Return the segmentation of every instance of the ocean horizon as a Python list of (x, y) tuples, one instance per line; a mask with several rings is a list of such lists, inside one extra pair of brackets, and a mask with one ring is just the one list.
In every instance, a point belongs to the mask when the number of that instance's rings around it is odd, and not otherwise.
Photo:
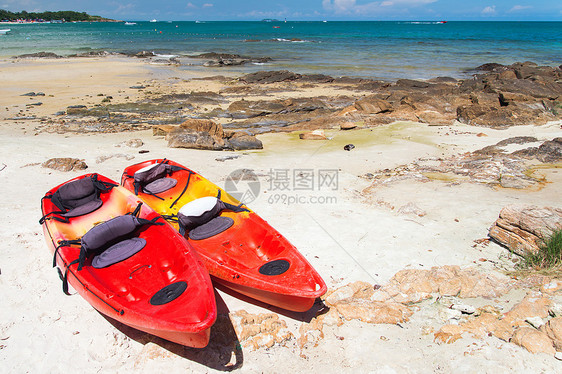
[[(441, 76), (463, 78), (472, 74), (475, 67), (489, 62), (508, 64), (520, 61), (531, 61), (541, 65), (557, 66), (562, 64), (562, 22), (452, 21), (444, 23), (440, 21), (324, 21), (168, 21), (162, 22), (130, 21), (113, 23), (16, 24), (2, 25), (1, 29), (11, 29), (8, 34), (0, 35), (0, 57), (7, 58), (27, 53), (52, 52), (61, 55), (103, 51), (133, 55), (141, 51), (151, 51), (165, 58), (177, 57), (181, 69), (211, 72), (215, 74), (232, 73), (248, 73), (261, 70), (287, 70), (304, 74), (321, 74), (391, 80), (400, 78), (425, 79)], [(227, 53), (257, 58), (270, 57), (272, 61), (231, 67), (209, 68), (202, 65), (205, 61), (188, 57), (207, 52)]]

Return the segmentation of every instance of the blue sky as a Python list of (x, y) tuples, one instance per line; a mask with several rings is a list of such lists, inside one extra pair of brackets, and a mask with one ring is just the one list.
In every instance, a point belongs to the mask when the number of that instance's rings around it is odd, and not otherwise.
[(431, 0), (382, 0), (378, 1), (364, 0), (252, 0), (245, 1), (227, 0), (142, 0), (138, 1), (126, 0), (99, 0), (95, 1), (73, 0), (0, 0), (0, 8), (12, 11), (76, 10), (115, 19), (130, 20), (146, 20), (155, 18), (159, 20), (260, 20), (266, 18), (272, 18), (292, 20), (539, 20), (549, 20), (562, 21), (562, 0)]

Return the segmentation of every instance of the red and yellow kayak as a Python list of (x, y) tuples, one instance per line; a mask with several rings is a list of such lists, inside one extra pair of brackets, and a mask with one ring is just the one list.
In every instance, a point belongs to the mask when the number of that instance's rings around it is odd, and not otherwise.
[[(53, 263), (71, 286), (99, 312), (127, 325), (176, 343), (197, 348), (205, 347), (209, 343), (210, 329), (216, 319), (217, 313), (213, 287), (209, 276), (198, 255), (179, 233), (152, 209), (135, 195), (106, 177), (95, 174), (85, 174), (51, 189), (42, 200), (42, 224), (47, 244), (55, 257)], [(83, 203), (80, 191), (70, 188), (78, 184), (90, 185), (89, 178), (103, 188), (95, 190), (93, 200), (80, 207), (61, 210), (59, 191), (63, 191), (76, 202)], [(88, 241), (90, 249), (94, 247), (94, 242), (104, 241), (114, 228), (112, 224), (121, 221), (134, 222), (140, 225), (124, 237), (120, 231), (109, 243), (101, 243), (98, 249), (102, 254), (85, 252), (86, 256), (80, 264), (78, 260)], [(122, 251), (123, 243), (134, 244), (143, 242), (144, 246), (114, 263), (103, 263), (113, 248)], [(110, 230), (98, 234), (110, 225)]]
[[(288, 240), (253, 211), (246, 209), (238, 213), (230, 209), (225, 209), (219, 212), (219, 217), (227, 217), (233, 222), (231, 226), (222, 232), (203, 239), (194, 239), (187, 231), (184, 237), (200, 255), (213, 281), (239, 293), (277, 307), (293, 311), (302, 312), (310, 309), (317, 298), (323, 295), (327, 289), (324, 281), (311, 265)], [(239, 202), (223, 190), (197, 173), (170, 160), (157, 159), (147, 161), (127, 167), (124, 171), (121, 183), (127, 190), (134, 191), (156, 211), (166, 217), (177, 216), (180, 209), (188, 204), (218, 196), (220, 200), (228, 205), (238, 207)], [(153, 185), (164, 185), (167, 190), (154, 193), (145, 190), (135, 182), (135, 173), (142, 173), (162, 163), (170, 165), (173, 170), (168, 173), (165, 179), (173, 179), (172, 183), (155, 181)], [(180, 228), (175, 219), (169, 220), (176, 229)]]

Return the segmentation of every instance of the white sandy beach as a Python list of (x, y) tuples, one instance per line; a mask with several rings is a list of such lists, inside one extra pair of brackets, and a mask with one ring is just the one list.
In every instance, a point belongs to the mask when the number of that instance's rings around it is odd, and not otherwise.
[[(561, 207), (562, 172), (557, 167), (541, 170), (547, 182), (542, 186), (525, 189), (493, 188), (482, 184), (408, 179), (366, 190), (372, 183), (362, 175), (410, 163), (421, 158), (446, 157), (474, 151), (513, 136), (533, 136), (542, 142), (562, 135), (561, 123), (520, 126), (499, 130), (465, 125), (437, 126), (414, 123), (399, 123), (348, 132), (326, 129), (330, 141), (303, 141), (291, 133), (271, 133), (258, 136), (265, 148), (257, 151), (223, 152), (168, 148), (165, 140), (147, 131), (110, 134), (59, 134), (34, 131), (40, 120), (9, 120), (22, 110), (37, 117), (63, 110), (69, 105), (99, 103), (98, 93), (112, 95), (117, 103), (143, 94), (129, 86), (150, 82), (161, 90), (171, 89), (174, 74), (181, 79), (193, 78), (170, 67), (153, 67), (139, 60), (107, 59), (0, 61), (0, 178), (3, 195), (0, 204), (3, 225), (0, 229), (0, 373), (120, 372), (158, 373), (217, 372), (233, 369), (241, 373), (323, 372), (328, 373), (368, 372), (377, 373), (553, 373), (560, 370), (562, 363), (549, 355), (533, 353), (492, 336), (477, 339), (467, 336), (451, 344), (437, 344), (427, 327), (437, 330), (444, 323), (435, 316), (430, 300), (417, 307), (409, 322), (393, 325), (347, 321), (341, 326), (325, 326), (319, 343), (300, 348), (296, 342), (302, 322), (295, 315), (279, 314), (296, 338), (270, 348), (236, 348), (235, 340), (219, 348), (217, 343), (201, 350), (181, 347), (110, 322), (78, 295), (65, 297), (39, 224), (41, 196), (50, 188), (83, 173), (61, 172), (41, 167), (41, 163), (52, 157), (72, 157), (85, 160), (88, 170), (119, 181), (123, 169), (130, 164), (153, 158), (168, 158), (192, 168), (220, 186), (231, 172), (243, 168), (252, 169), (260, 177), (261, 189), (258, 198), (248, 205), (290, 240), (314, 266), (332, 290), (358, 280), (384, 286), (398, 270), (449, 265), (472, 267), (501, 276), (500, 266), (511, 264), (507, 250), (496, 244), (475, 247), (473, 241), (487, 237), (487, 231), (503, 207), (513, 203)], [(277, 191), (270, 175), (277, 170), (298, 171), (302, 169), (337, 170), (338, 183), (330, 189)], [(219, 312), (272, 313), (271, 309), (218, 292)], [(521, 300), (526, 292), (516, 290), (496, 300), (466, 300), (474, 305), (495, 304)], [(183, 83), (193, 90), (215, 90), (219, 82), (193, 81)], [(145, 143), (141, 148), (131, 148), (119, 143), (136, 137)], [(397, 212), (409, 204), (426, 213), (421, 215)], [(45, 92), (44, 98), (19, 96), (29, 91)], [(221, 162), (215, 159), (232, 154), (241, 156)], [(25, 108), (27, 103), (42, 101), (41, 107)], [(348, 153), (342, 148), (350, 142), (357, 147)], [(98, 163), (100, 156), (115, 156)], [(275, 201), (285, 199), (284, 194), (291, 205)], [(297, 203), (291, 198), (304, 197)]]

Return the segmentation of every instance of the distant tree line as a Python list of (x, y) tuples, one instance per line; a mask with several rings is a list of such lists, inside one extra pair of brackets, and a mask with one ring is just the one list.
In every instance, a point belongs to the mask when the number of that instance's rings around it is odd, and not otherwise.
[(60, 20), (64, 20), (68, 22), (77, 21), (94, 21), (107, 20), (99, 16), (93, 16), (89, 15), (85, 12), (65, 11), (28, 12), (26, 11), (16, 12), (12, 12), (0, 9), (0, 20), (14, 21), (19, 19), (28, 20), (42, 20), (47, 21)]

